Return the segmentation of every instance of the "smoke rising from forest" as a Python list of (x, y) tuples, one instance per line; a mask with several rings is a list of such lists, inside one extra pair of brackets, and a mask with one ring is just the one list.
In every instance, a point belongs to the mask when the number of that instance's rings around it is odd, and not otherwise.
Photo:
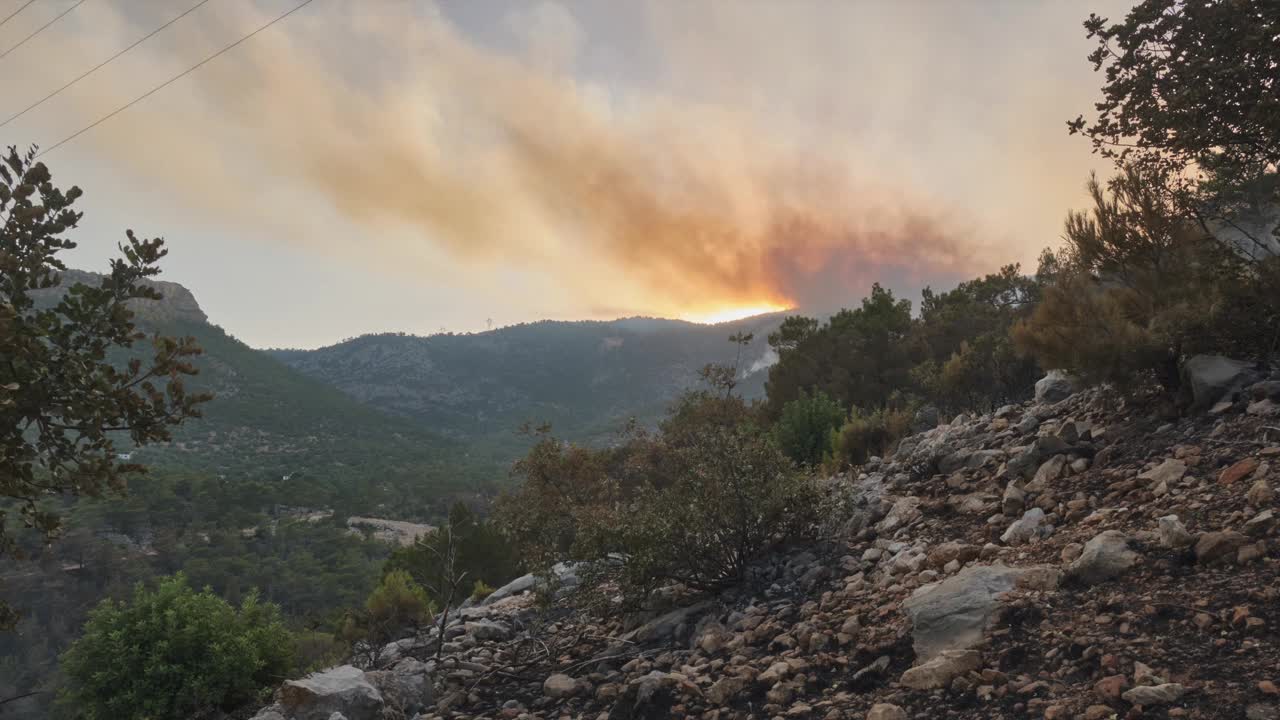
[[(854, 88), (840, 78), (856, 59), (832, 55), (840, 37), (822, 35), (829, 4), (793, 5), (783, 18), (774, 4), (742, 5), (729, 21), (710, 5), (673, 19), (672, 6), (656, 5), (643, 14), (667, 80), (613, 86), (577, 69), (587, 51), (582, 29), (572, 14), (555, 4), (521, 7), (505, 16), (507, 45), (475, 39), (440, 11), (409, 3), (351, 4), (322, 2), (188, 78), (170, 102), (135, 110), (84, 139), (91, 149), (148, 177), (182, 185), (188, 202), (269, 226), (277, 237), (401, 272), (430, 272), (441, 251), (479, 272), (498, 262), (552, 275), (569, 293), (595, 305), (644, 306), (657, 315), (734, 305), (766, 304), (832, 308), (863, 295), (873, 280), (912, 286), (992, 269), (1008, 255), (974, 220), (976, 210), (917, 186), (875, 139), (890, 123), (879, 108), (900, 101), (899, 78), (882, 78), (872, 87)], [(177, 67), (235, 35), (208, 28), (179, 47), (159, 44), (122, 65)], [(780, 37), (764, 57), (751, 46), (779, 23), (820, 35), (811, 39)], [(127, 37), (142, 10), (128, 6), (97, 22)], [(249, 6), (219, 19), (228, 28), (253, 27), (271, 13)], [(354, 240), (321, 231), (331, 213), (362, 229)], [(88, 43), (57, 62), (75, 67), (104, 50)], [(100, 94), (74, 96), (82, 116), (91, 116), (103, 101)], [(252, 162), (229, 158), (218, 142), (240, 142)], [(808, 68), (804, 89), (788, 87), (789, 66)], [(301, 195), (319, 200), (324, 211), (297, 209)], [(107, 87), (128, 93), (127, 82), (117, 79)]]

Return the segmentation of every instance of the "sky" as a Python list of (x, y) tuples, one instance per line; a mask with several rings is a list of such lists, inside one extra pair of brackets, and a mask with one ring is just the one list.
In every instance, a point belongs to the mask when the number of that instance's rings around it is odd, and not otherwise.
[[(590, 0), (314, 0), (304, 8), (43, 157), (58, 184), (85, 189), (70, 265), (103, 270), (126, 229), (167, 239), (162, 278), (189, 286), (213, 321), (255, 347), (316, 347), (368, 332), (464, 332), (541, 319), (600, 319), (644, 315), (705, 320), (786, 307), (828, 310), (856, 304), (875, 281), (911, 297), (1017, 262), (1031, 269), (1041, 248), (1057, 244), (1066, 210), (1083, 206), (1087, 174), (1109, 169), (1064, 122), (1092, 108), (1102, 81), (1085, 58), (1092, 47), (1080, 24), (1090, 11), (1118, 19), (1126, 3), (1016, 0), (694, 0), (613, 3)], [(204, 5), (55, 98), (0, 128), (0, 144), (50, 147), (298, 4), (299, 0), (209, 0)], [(7, 118), (191, 7), (199, 0), (88, 0), (0, 60), (0, 112)], [(76, 2), (39, 0), (0, 28), (0, 47), (6, 50)], [(24, 0), (0, 0), (1, 19)]]

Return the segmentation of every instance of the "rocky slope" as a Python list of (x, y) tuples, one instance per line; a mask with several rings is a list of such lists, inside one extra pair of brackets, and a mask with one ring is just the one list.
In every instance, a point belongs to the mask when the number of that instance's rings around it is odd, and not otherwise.
[[(545, 607), (532, 601), (533, 577), (523, 578), (456, 618), (445, 631), (444, 653), (436, 658), (434, 637), (404, 638), (357, 663), (286, 684), (257, 720), (495, 718), (808, 718), (862, 720), (1031, 718), (1104, 720), (1109, 718), (1280, 719), (1280, 552), (1273, 487), (1280, 472), (1280, 380), (1261, 381), (1240, 367), (1197, 386), (1213, 410), (1172, 423), (1150, 416), (1144, 407), (1099, 390), (1070, 394), (1060, 379), (1041, 387), (1041, 401), (956, 420), (906, 439), (893, 456), (828, 481), (834, 518), (819, 542), (760, 561), (748, 582), (713, 597), (640, 616), (599, 620), (575, 608), (571, 592)], [(574, 585), (573, 569), (561, 567), (561, 587)]]

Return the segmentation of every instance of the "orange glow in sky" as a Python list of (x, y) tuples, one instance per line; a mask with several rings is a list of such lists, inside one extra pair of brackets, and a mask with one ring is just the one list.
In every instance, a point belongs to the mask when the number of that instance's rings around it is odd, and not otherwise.
[(762, 304), (749, 306), (726, 307), (707, 312), (686, 313), (682, 319), (692, 322), (707, 324), (714, 324), (732, 321), (757, 315), (787, 310), (788, 306), (772, 304)]

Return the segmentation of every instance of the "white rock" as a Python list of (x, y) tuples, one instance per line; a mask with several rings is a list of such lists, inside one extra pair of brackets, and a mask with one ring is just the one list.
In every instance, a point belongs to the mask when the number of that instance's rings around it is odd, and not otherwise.
[(1038, 538), (1040, 531), (1040, 525), (1045, 517), (1044, 511), (1038, 506), (1027, 511), (1021, 518), (1010, 525), (1001, 537), (1003, 543), (1012, 546), (1026, 544)]
[(1186, 690), (1182, 685), (1175, 683), (1166, 683), (1161, 685), (1149, 686), (1138, 686), (1124, 692), (1121, 696), (1126, 701), (1136, 705), (1149, 706), (1170, 704), (1176, 702), (1182, 697)]
[(1183, 525), (1177, 515), (1169, 515), (1158, 518), (1158, 529), (1161, 546), (1175, 549), (1187, 547), (1195, 543), (1195, 538)]

